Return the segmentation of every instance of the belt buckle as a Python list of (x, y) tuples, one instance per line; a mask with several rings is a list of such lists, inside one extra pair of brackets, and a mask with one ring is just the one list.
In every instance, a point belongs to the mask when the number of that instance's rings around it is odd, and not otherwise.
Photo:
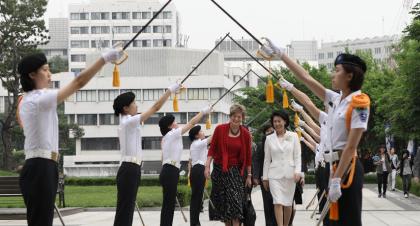
[(59, 153), (57, 152), (51, 152), (51, 159), (56, 162), (58, 162), (59, 157)]

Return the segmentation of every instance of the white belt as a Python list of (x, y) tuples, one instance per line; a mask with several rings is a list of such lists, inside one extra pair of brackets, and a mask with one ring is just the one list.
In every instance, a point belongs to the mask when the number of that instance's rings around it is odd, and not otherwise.
[(169, 160), (165, 160), (162, 162), (162, 166), (163, 165), (167, 164), (172, 165), (178, 168), (182, 167), (181, 166), (180, 162), (178, 162), (173, 160), (167, 159)]
[(49, 150), (33, 150), (29, 151), (25, 151), (25, 160), (31, 159), (34, 158), (41, 158), (53, 160), (53, 161), (58, 162), (59, 157), (59, 153), (58, 152), (54, 152)]
[(142, 165), (142, 160), (139, 158), (132, 156), (123, 156), (121, 162), (127, 162), (136, 164), (140, 166)]
[(339, 154), (337, 153), (339, 152), (334, 152), (334, 151), (331, 153), (324, 153), (323, 158), (324, 156), (324, 161), (330, 163), (336, 161), (338, 161), (340, 158)]
[(204, 161), (199, 160), (195, 161), (193, 164), (192, 162), (192, 166), (196, 165), (197, 164), (203, 165), (204, 166), (205, 165)]

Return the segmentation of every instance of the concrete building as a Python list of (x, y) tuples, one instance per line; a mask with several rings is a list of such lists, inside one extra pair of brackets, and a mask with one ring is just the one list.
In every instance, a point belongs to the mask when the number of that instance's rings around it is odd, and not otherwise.
[[(69, 50), (70, 48), (69, 66), (71, 72), (78, 73), (86, 67), (86, 56), (98, 49), (108, 48), (120, 41), (127, 43), (152, 17), (163, 5), (157, 0), (92, 0), (85, 3), (69, 4)], [(175, 5), (171, 3), (131, 45), (130, 48), (167, 47), (175, 47), (177, 44), (177, 39), (179, 35), (179, 20)]]
[(341, 41), (325, 43), (321, 43), (321, 47), (318, 50), (318, 61), (320, 65), (324, 65), (330, 70), (332, 70), (334, 66), (334, 61), (337, 56), (341, 53), (345, 52), (346, 48), (347, 50), (352, 53), (367, 52), (371, 53), (375, 61), (379, 63), (380, 62), (388, 64), (392, 63), (391, 59), (390, 59), (392, 51), (392, 45), (398, 43), (400, 37), (393, 35), (395, 36), (386, 36), (369, 38), (350, 40)]
[(66, 60), (68, 59), (68, 52), (69, 44), (68, 42), (69, 38), (69, 34), (68, 25), (69, 21), (68, 18), (49, 18), (48, 29), (50, 38), (49, 43), (38, 47), (43, 50), (48, 59), (49, 59), (55, 56), (58, 56)]
[[(116, 174), (119, 165), (120, 155), (117, 129), (119, 122), (119, 118), (113, 115), (112, 103), (115, 97), (122, 92), (131, 91), (135, 93), (140, 112), (150, 107), (163, 93), (170, 84), (180, 80), (207, 54), (208, 50), (197, 50), (181, 48), (143, 48), (141, 49), (128, 49), (129, 59), (120, 67), (121, 81), (121, 88), (112, 88), (112, 77), (113, 65), (107, 65), (88, 85), (71, 97), (65, 103), (65, 113), (68, 117), (69, 122), (77, 123), (84, 129), (85, 135), (76, 141), (76, 156), (64, 156), (64, 173), (69, 176), (112, 176)], [(142, 126), (142, 142), (144, 162), (142, 169), (145, 174), (158, 174), (161, 167), (161, 135), (157, 124), (160, 117), (169, 113), (174, 114), (178, 123), (183, 125), (196, 114), (203, 107), (213, 102), (232, 86), (246, 71), (225, 69), (223, 55), (216, 51), (205, 61), (192, 77), (185, 82), (186, 90), (179, 95), (179, 112), (174, 112), (171, 99), (161, 109)], [(229, 108), (232, 103), (233, 94), (229, 94), (216, 105), (211, 115), (212, 129), (207, 131), (206, 134), (211, 134), (216, 125), (228, 121)], [(74, 79), (75, 74), (70, 72), (52, 76), (55, 82), (59, 82), (60, 87)], [(184, 133), (184, 152), (182, 158), (184, 168), (189, 157), (189, 147), (190, 141)], [(99, 51), (87, 55), (86, 63), (90, 66), (99, 56)], [(244, 80), (235, 89), (246, 86), (248, 82)], [(201, 123), (204, 129), (205, 118)]]
[(318, 50), (317, 41), (313, 40), (311, 41), (292, 41), (290, 45), (288, 45), (288, 52), (291, 57), (301, 62), (316, 61), (317, 59), (317, 52)]

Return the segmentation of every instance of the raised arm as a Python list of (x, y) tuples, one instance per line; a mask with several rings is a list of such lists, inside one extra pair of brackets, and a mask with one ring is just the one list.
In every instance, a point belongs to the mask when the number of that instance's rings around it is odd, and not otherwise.
[(309, 125), (304, 122), (306, 121), (300, 120), (299, 123), (299, 125), (305, 129), (308, 133), (309, 134), (313, 137), (316, 142), (319, 143), (320, 141), (320, 134), (315, 132)]
[(324, 101), (325, 97), (326, 88), (320, 83), (311, 76), (309, 74), (303, 67), (293, 60), (286, 55), (284, 49), (281, 49), (276, 46), (269, 39), (263, 38), (268, 42), (265, 46), (261, 48), (261, 51), (264, 51), (266, 55), (275, 57), (282, 60), (286, 65), (295, 75), (298, 79), (302, 82), (317, 96)]
[(100, 58), (92, 65), (84, 70), (74, 79), (70, 83), (59, 90), (58, 93), (57, 102), (60, 103), (64, 102), (67, 98), (85, 86), (106, 63), (112, 62), (118, 60), (121, 56), (122, 52), (121, 49), (113, 49), (108, 50), (104, 52)]
[(184, 126), (182, 128), (182, 134), (183, 134), (190, 130), (196, 124), (201, 120), (203, 116), (209, 114), (211, 112), (211, 108), (212, 107), (208, 106), (204, 108), (195, 116)]
[(175, 93), (182, 87), (178, 84), (174, 84), (169, 87), (168, 88), (166, 92), (153, 104), (153, 106), (146, 111), (142, 113), (141, 122), (144, 122), (159, 110), (167, 100), (170, 97), (171, 93)]

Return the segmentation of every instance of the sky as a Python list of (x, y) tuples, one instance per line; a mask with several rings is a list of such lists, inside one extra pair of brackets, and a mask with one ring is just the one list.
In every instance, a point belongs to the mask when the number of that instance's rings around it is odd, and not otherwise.
[[(257, 37), (269, 37), (280, 46), (284, 46), (298, 40), (317, 40), (317, 43), (387, 35), (400, 34), (407, 24), (409, 24), (412, 18), (409, 14), (409, 6), (414, 6), (419, 0), (284, 0), (215, 0), (228, 12)], [(229, 32), (235, 38), (251, 38), (226, 16), (209, 0), (173, 0), (181, 19), (181, 33), (189, 36), (188, 48), (213, 48), (216, 39)], [(68, 4), (73, 3), (87, 2), (90, 0), (49, 0), (45, 18), (68, 16)], [(158, 0), (164, 4), (165, 0)]]

